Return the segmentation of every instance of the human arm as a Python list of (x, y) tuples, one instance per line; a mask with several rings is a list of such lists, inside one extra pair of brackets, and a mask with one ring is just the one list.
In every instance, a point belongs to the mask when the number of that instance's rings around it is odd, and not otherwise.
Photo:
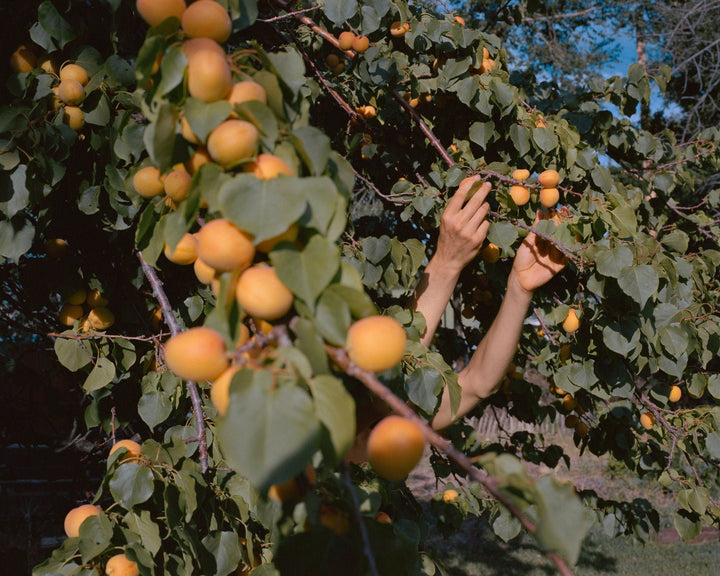
[(431, 423), (434, 428), (439, 429), (448, 425), (468, 412), (482, 399), (494, 393), (506, 372), (507, 367), (514, 356), (528, 308), (535, 290), (547, 282), (565, 266), (563, 255), (549, 242), (539, 239), (534, 233), (530, 233), (523, 241), (517, 252), (508, 281), (507, 291), (496, 317), (465, 368), (458, 374), (458, 382), (462, 391), (459, 411), (452, 418), (448, 389), (444, 390), (439, 409)]
[[(420, 340), (423, 345), (429, 346), (444, 311), (452, 295), (462, 270), (478, 253), (486, 236), (489, 224), (485, 219), (490, 207), (485, 200), (491, 188), (489, 183), (481, 183), (481, 176), (473, 176), (463, 180), (444, 211), (441, 220), (437, 249), (425, 269), (416, 289), (414, 297), (414, 308), (423, 314), (426, 322), (426, 329)], [(467, 194), (479, 186), (477, 192), (465, 203)]]

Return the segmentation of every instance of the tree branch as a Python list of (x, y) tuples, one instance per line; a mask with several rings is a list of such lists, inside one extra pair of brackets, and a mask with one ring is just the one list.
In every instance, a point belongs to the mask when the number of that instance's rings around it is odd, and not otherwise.
[[(173, 336), (179, 334), (182, 330), (175, 316), (162, 284), (155, 270), (144, 259), (139, 250), (136, 254), (140, 262), (143, 272), (151, 285), (153, 293), (163, 312), (163, 319), (169, 327)], [(208, 456), (206, 434), (202, 404), (198, 388), (195, 382), (186, 381), (192, 405), (196, 427), (201, 469), (204, 474), (208, 471)]]

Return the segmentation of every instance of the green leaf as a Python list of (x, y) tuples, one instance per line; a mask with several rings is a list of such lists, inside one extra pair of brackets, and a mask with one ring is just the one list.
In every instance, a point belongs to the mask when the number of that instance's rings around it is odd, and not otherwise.
[(77, 38), (77, 35), (70, 24), (62, 17), (50, 0), (45, 0), (38, 8), (38, 21), (41, 26), (53, 39), (57, 41), (57, 48), (62, 49), (70, 42)]
[(720, 400), (720, 374), (715, 373), (708, 376), (707, 390), (713, 398)]
[(700, 533), (702, 527), (702, 523), (697, 516), (697, 515), (685, 510), (679, 510), (675, 515), (673, 521), (675, 529), (682, 539), (684, 541), (690, 541), (697, 537)]
[(338, 271), (340, 261), (338, 248), (321, 236), (315, 234), (302, 251), (289, 244), (281, 244), (271, 253), (270, 257), (279, 278), (290, 290), (313, 309), (316, 300)]
[(232, 107), (228, 101), (224, 100), (210, 103), (206, 103), (202, 100), (190, 97), (186, 100), (183, 108), (184, 114), (193, 132), (201, 142), (205, 142), (211, 131), (215, 129), (218, 125), (229, 117)]
[(272, 375), (268, 372), (256, 372), (247, 368), (236, 373), (230, 386), (230, 402), (227, 414), (219, 423), (216, 432), (223, 452), (229, 464), (240, 474), (244, 475), (258, 490), (265, 491), (273, 484), (286, 481), (303, 470), (319, 446), (320, 423), (317, 418), (312, 400), (302, 388), (292, 385), (274, 387)]
[(317, 308), (315, 312), (315, 325), (318, 331), (330, 345), (343, 346), (345, 342), (347, 331), (352, 319), (350, 307), (341, 294), (331, 289), (335, 286), (331, 286), (323, 292), (317, 304)]
[(636, 266), (629, 266), (623, 269), (618, 278), (618, 284), (623, 291), (634, 300), (639, 303), (641, 308), (644, 307), (649, 298), (656, 294), (659, 284), (659, 279), (657, 274), (651, 265), (638, 265)]
[[(73, 373), (91, 362), (93, 358), (92, 352), (88, 346), (87, 341), (68, 338), (57, 337), (54, 344), (54, 349), (60, 363)], [(63, 334), (74, 335), (73, 330), (64, 331)]]
[(622, 205), (611, 211), (611, 217), (612, 223), (617, 232), (620, 237), (627, 238), (634, 237), (637, 231), (637, 221), (635, 212), (632, 206), (628, 205)]
[[(469, 137), (471, 141), (479, 145), (484, 151), (487, 147), (487, 145), (491, 140), (495, 133), (495, 126), (493, 121), (486, 122), (476, 122), (471, 125), (469, 131)], [(525, 154), (529, 149), (529, 145), (526, 145)], [(512, 136), (512, 126), (511, 128), (511, 138)], [(517, 142), (513, 141), (516, 145), (517, 149)], [(527, 137), (525, 142), (528, 142)]]
[(103, 388), (109, 384), (115, 378), (115, 366), (110, 359), (104, 357), (100, 357), (84, 382), (83, 387), (87, 392), (92, 392)]
[(509, 133), (511, 140), (517, 151), (519, 157), (525, 156), (530, 150), (530, 137), (531, 133), (529, 129), (514, 122), (510, 127)]
[(329, 375), (320, 375), (307, 382), (314, 400), (316, 413), (320, 421), (328, 430), (338, 463), (342, 460), (354, 443), (356, 434), (355, 405), (354, 399), (346, 390), (341, 380)]
[(295, 147), (312, 175), (319, 176), (325, 171), (331, 151), (330, 138), (320, 130), (311, 126), (305, 126), (294, 131), (291, 138)]
[(594, 360), (587, 360), (582, 363), (575, 363), (570, 366), (568, 377), (573, 384), (578, 387), (589, 391), (598, 381), (598, 379), (594, 371)]
[(156, 167), (162, 172), (166, 171), (172, 164), (176, 137), (177, 115), (176, 109), (171, 104), (166, 102), (159, 107), (156, 120), (145, 129), (143, 136), (143, 140), (151, 159)]
[(253, 100), (234, 105), (234, 109), (240, 119), (250, 122), (256, 127), (260, 135), (261, 143), (263, 147), (269, 150), (274, 150), (279, 131), (277, 121), (275, 116), (271, 109), (265, 104), (259, 101)]
[(315, 374), (323, 374), (329, 372), (329, 366), (326, 352), (324, 348), (324, 342), (318, 333), (312, 322), (304, 318), (299, 318), (294, 325), (293, 329), (297, 337), (295, 344), (309, 360)]
[(501, 250), (505, 250), (511, 247), (517, 238), (518, 237), (518, 233), (514, 225), (509, 222), (496, 222), (494, 221), (490, 223), (487, 237), (489, 242), (496, 244)]
[(336, 25), (340, 25), (345, 21), (351, 19), (356, 13), (358, 9), (358, 4), (356, 0), (326, 0), (323, 5), (322, 9), (326, 16)]
[(149, 426), (151, 430), (166, 420), (170, 415), (172, 411), (172, 403), (163, 392), (156, 391), (156, 392), (147, 393), (142, 395), (138, 402), (138, 413), (145, 423)]
[(146, 510), (142, 510), (138, 513), (131, 511), (124, 518), (125, 524), (133, 531), (139, 535), (144, 547), (154, 556), (160, 550), (162, 543), (159, 525), (153, 522), (150, 511)]
[(633, 257), (631, 250), (623, 245), (621, 245), (613, 249), (604, 248), (599, 246), (595, 258), (595, 262), (598, 272), (603, 275), (609, 277), (618, 278), (622, 270), (627, 267), (632, 265)]
[(492, 528), (494, 533), (505, 542), (508, 542), (517, 536), (521, 532), (522, 528), (520, 521), (516, 518), (505, 508), (501, 506), (500, 509), (500, 514), (496, 517), (492, 523)]
[(681, 354), (687, 352), (689, 345), (689, 338), (687, 333), (678, 325), (671, 325), (659, 331), (660, 342), (662, 343), (664, 349), (674, 357), (679, 358)]
[(180, 45), (171, 46), (163, 55), (160, 72), (161, 72), (161, 80), (155, 92), (155, 98), (164, 96), (181, 84), (184, 80), (185, 74), (187, 67), (187, 59)]
[(591, 524), (589, 513), (578, 496), (573, 486), (568, 483), (561, 483), (548, 475), (537, 479), (537, 512), (538, 516), (536, 538), (543, 549), (557, 552), (571, 564), (575, 564), (579, 557), (582, 542)]
[(113, 524), (110, 520), (107, 515), (102, 513), (89, 517), (83, 521), (80, 527), (79, 534), (80, 538), (79, 549), (82, 556), (83, 562), (87, 563), (104, 552), (110, 547), (113, 534)]
[(15, 224), (9, 220), (4, 220), (0, 221), (0, 254), (17, 263), (21, 257), (30, 250), (35, 234), (35, 228), (30, 222), (18, 216)]
[(533, 140), (542, 151), (547, 154), (558, 146), (558, 138), (550, 129), (537, 127), (532, 130)]
[(410, 373), (405, 383), (405, 388), (409, 399), (427, 414), (433, 414), (435, 410), (438, 400), (438, 396), (443, 388), (443, 384), (440, 373), (436, 369), (425, 367), (420, 367)]
[(390, 252), (392, 244), (389, 237), (385, 235), (378, 238), (369, 236), (361, 240), (362, 250), (368, 261), (373, 264), (378, 265)]
[(707, 435), (705, 439), (705, 446), (711, 458), (720, 459), (720, 431), (716, 431)]
[(30, 194), (26, 184), (27, 165), (22, 164), (10, 175), (4, 173), (0, 173), (0, 211), (6, 215), (9, 219), (28, 206)]
[(603, 328), (603, 340), (606, 346), (611, 350), (622, 356), (627, 356), (635, 350), (640, 340), (641, 333), (639, 328), (634, 321), (627, 321), (621, 324), (611, 323)]
[(203, 546), (212, 554), (215, 559), (216, 567), (215, 576), (226, 576), (234, 572), (242, 558), (242, 554), (238, 535), (234, 532), (230, 531), (216, 531), (209, 534), (202, 539)]
[(110, 491), (115, 500), (124, 508), (128, 510), (132, 509), (135, 505), (140, 504), (148, 500), (153, 495), (153, 474), (146, 466), (133, 462), (125, 462), (117, 468), (109, 482)]
[(594, 184), (603, 192), (608, 193), (613, 189), (613, 179), (608, 169), (604, 166), (596, 165), (591, 172), (591, 177)]
[(306, 208), (306, 196), (310, 191), (313, 179), (304, 179), (284, 176), (267, 180), (260, 180), (249, 174), (240, 174), (224, 184), (218, 193), (218, 200), (224, 215), (240, 228), (253, 235), (256, 243), (280, 234), (284, 232), (301, 217)]

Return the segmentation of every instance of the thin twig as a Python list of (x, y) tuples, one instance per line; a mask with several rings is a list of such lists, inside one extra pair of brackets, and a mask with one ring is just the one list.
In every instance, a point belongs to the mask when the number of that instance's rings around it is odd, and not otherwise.
[(373, 576), (379, 576), (375, 560), (370, 543), (366, 527), (361, 513), (359, 507), (359, 503), (347, 464), (343, 461), (343, 474), (344, 482), (353, 502), (353, 510), (359, 529), (363, 543), (363, 547), (365, 555), (368, 561), (370, 572)]
[[(145, 261), (140, 250), (136, 254), (141, 264), (142, 269), (152, 288), (153, 294), (158, 302), (162, 310), (164, 320), (170, 329), (172, 336), (179, 334), (182, 330), (178, 322), (173, 313), (173, 310), (162, 286), (162, 282), (157, 275), (156, 271)], [(192, 404), (197, 433), (201, 471), (205, 474), (208, 470), (208, 456), (204, 416), (201, 399), (198, 388), (195, 382), (190, 381), (186, 381)]]
[(294, 17), (297, 15), (316, 10), (323, 6), (315, 6), (313, 7), (307, 8), (292, 12), (286, 13), (286, 14), (267, 19), (257, 19), (256, 22), (270, 23), (287, 18)]
[[(361, 369), (351, 362), (344, 350), (325, 345), (325, 349), (339, 367), (349, 375), (357, 379), (379, 398), (384, 401), (397, 413), (417, 424), (429, 443), (443, 452), (469, 475), (471, 479), (479, 483), (500, 503), (511, 513), (530, 534), (536, 534), (536, 526), (501, 490), (497, 478), (485, 474), (475, 467), (467, 456), (453, 446), (451, 442), (436, 432), (406, 404), (383, 384), (377, 378), (372, 372)], [(545, 553), (555, 564), (561, 576), (573, 576), (565, 560), (555, 552)]]

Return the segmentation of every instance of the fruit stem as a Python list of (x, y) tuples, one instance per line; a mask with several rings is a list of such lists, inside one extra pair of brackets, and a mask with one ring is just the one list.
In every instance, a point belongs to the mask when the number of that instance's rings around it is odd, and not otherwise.
[[(139, 250), (136, 254), (140, 262), (143, 272), (151, 285), (154, 296), (162, 310), (162, 318), (167, 324), (173, 336), (179, 334), (182, 330), (174, 314), (167, 296), (163, 289), (163, 285), (156, 272), (143, 258), (142, 254)], [(201, 470), (204, 475), (208, 470), (208, 455), (202, 403), (197, 385), (191, 381), (186, 382), (193, 409), (197, 433)]]

